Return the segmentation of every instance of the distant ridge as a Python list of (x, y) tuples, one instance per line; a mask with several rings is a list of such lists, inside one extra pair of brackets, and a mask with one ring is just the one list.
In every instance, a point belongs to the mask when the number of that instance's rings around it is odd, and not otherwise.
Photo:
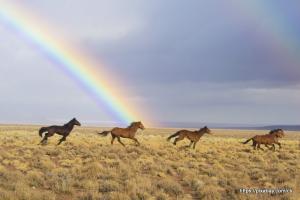
[[(254, 124), (240, 124), (226, 123), (192, 122), (156, 122), (157, 126), (151, 128), (181, 128), (194, 129), (198, 129), (202, 127), (207, 126), (210, 128), (217, 129), (224, 129), (255, 130), (271, 130), (279, 128), (283, 129), (287, 131), (300, 131), (300, 125), (276, 125)], [(38, 122), (1, 122), (0, 120), (0, 126), (17, 126), (28, 125), (41, 126), (47, 124), (49, 125), (54, 124), (60, 124), (64, 121), (62, 120), (50, 120), (52, 121)], [(95, 127), (116, 127), (114, 126), (126, 127), (126, 124), (120, 124), (116, 122), (107, 121), (85, 120), (81, 120), (82, 124), (86, 126)]]
[(213, 128), (230, 129), (248, 130), (265, 130), (282, 129), (288, 131), (300, 131), (300, 125), (271, 125), (269, 126), (250, 126), (236, 126), (232, 127), (228, 126), (224, 127), (211, 127)]
[(300, 131), (300, 125), (273, 125), (269, 126), (257, 127), (254, 129), (259, 130), (269, 130), (276, 129), (280, 128), (288, 131)]
[(252, 130), (269, 130), (281, 128), (287, 131), (300, 131), (300, 125), (265, 125), (267, 126), (262, 125), (258, 125), (240, 124), (236, 124), (216, 123), (208, 123), (198, 122), (200, 123), (194, 122), (160, 122), (161, 127), (176, 128), (200, 128), (206, 125), (210, 127), (210, 128), (223, 129), (233, 129)]

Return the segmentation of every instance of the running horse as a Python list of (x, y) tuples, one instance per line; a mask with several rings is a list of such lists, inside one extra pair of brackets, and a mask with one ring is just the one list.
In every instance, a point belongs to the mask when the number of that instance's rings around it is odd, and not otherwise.
[(121, 138), (126, 138), (134, 140), (137, 145), (140, 145), (139, 141), (135, 138), (135, 135), (138, 129), (140, 129), (144, 130), (145, 128), (141, 121), (137, 122), (133, 122), (126, 128), (120, 128), (116, 127), (109, 131), (104, 131), (98, 134), (102, 136), (107, 136), (110, 132), (112, 137), (111, 144), (112, 146), (113, 144), (115, 139), (117, 138), (118, 142), (124, 146), (125, 148), (125, 144), (121, 141)]
[(284, 131), (281, 129), (273, 129), (275, 130), (271, 130), (268, 134), (264, 135), (257, 135), (249, 139), (242, 143), (245, 144), (246, 144), (252, 140), (253, 144), (252, 145), (255, 151), (256, 149), (265, 150), (259, 146), (262, 144), (263, 144), (268, 148), (269, 148), (268, 145), (272, 145), (272, 148), (274, 152), (275, 150), (275, 144), (277, 144), (281, 149), (281, 143), (277, 140), (280, 138), (284, 137)]
[(39, 130), (39, 134), (41, 138), (42, 137), (44, 132), (45, 134), (45, 135), (41, 141), (40, 144), (44, 144), (43, 145), (47, 144), (47, 138), (53, 136), (56, 132), (56, 134), (64, 136), (59, 140), (59, 141), (57, 145), (60, 145), (64, 140), (65, 142), (67, 137), (73, 129), (75, 125), (80, 126), (81, 126), (80, 122), (75, 118), (74, 118), (67, 123), (62, 126), (55, 126), (57, 125), (47, 127), (43, 127)]
[(194, 150), (197, 143), (200, 139), (205, 133), (211, 134), (211, 130), (206, 126), (196, 131), (182, 130), (179, 131), (172, 135), (167, 138), (167, 141), (170, 141), (171, 138), (176, 137), (178, 137), (174, 140), (173, 144), (176, 145), (177, 142), (184, 139), (184, 138), (188, 138), (190, 141), (190, 143), (188, 147), (191, 147), (193, 143), (193, 148)]

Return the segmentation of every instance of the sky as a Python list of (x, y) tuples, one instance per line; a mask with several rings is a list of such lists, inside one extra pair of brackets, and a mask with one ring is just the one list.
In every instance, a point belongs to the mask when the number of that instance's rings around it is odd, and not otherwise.
[[(241, 1), (233, 0), (221, 2), (216, 0), (203, 1), (155, 0), (150, 1), (132, 0), (91, 0), (87, 1), (71, 0), (54, 0), (50, 1), (30, 0), (11, 1), (33, 14), (50, 27), (55, 35), (63, 38), (94, 59), (105, 64), (105, 68), (112, 74), (111, 81), (117, 77), (121, 79), (122, 89), (130, 91), (131, 96), (124, 96), (123, 100), (137, 106), (137, 110), (147, 113), (158, 124), (165, 122), (209, 123), (254, 125), (259, 124), (269, 125), (274, 124), (299, 124), (300, 114), (300, 45), (300, 15), (297, 9), (300, 5), (299, 1), (282, 2), (251, 0)], [(0, 123), (37, 123), (41, 124), (62, 123), (74, 117), (87, 124), (100, 124), (110, 125), (118, 123), (118, 118), (109, 115), (98, 105), (69, 77), (64, 74), (36, 48), (10, 29), (0, 19), (0, 83), (1, 94), (0, 103)]]

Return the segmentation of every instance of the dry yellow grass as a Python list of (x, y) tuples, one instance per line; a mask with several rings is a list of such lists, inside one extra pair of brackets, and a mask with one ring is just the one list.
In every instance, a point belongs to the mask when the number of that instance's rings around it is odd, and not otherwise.
[[(246, 145), (241, 144), (243, 140), (256, 134), (266, 134), (264, 131), (213, 130), (214, 135), (202, 137), (195, 150), (184, 148), (188, 141), (179, 142), (176, 147), (166, 141), (166, 136), (176, 131), (171, 129), (149, 129), (138, 133), (138, 138), (142, 145), (138, 147), (134, 145), (133, 141), (122, 139), (127, 146), (124, 148), (116, 142), (114, 146), (110, 146), (110, 137), (103, 138), (95, 134), (97, 128), (77, 128), (61, 146), (56, 146), (58, 136), (51, 137), (47, 146), (38, 146), (40, 139), (37, 132), (38, 127), (32, 126), (0, 126), (0, 200), (7, 200), (21, 199), (26, 200), (60, 200), (77, 199), (82, 200), (105, 199), (135, 200), (142, 199), (213, 199), (300, 199), (300, 149), (299, 145), (300, 133), (292, 132), (287, 132), (287, 137), (282, 140), (283, 149), (273, 152), (268, 150), (264, 151), (253, 151), (250, 144)], [(239, 192), (239, 188), (291, 188), (294, 192), (273, 196), (266, 194), (243, 194)]]

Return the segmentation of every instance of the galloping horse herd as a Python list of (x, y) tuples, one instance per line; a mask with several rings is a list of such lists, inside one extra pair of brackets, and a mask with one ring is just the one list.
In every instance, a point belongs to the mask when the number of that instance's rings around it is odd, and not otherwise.
[[(59, 145), (64, 141), (66, 141), (67, 135), (68, 137), (75, 125), (81, 126), (81, 123), (74, 117), (72, 120), (62, 126), (58, 126), (54, 125), (55, 126), (44, 127), (40, 128), (39, 133), (40, 137), (43, 137), (40, 143), (44, 145), (47, 144), (48, 137), (50, 137), (55, 134), (62, 135), (62, 137), (59, 141), (57, 145)], [(121, 141), (121, 138), (127, 138), (132, 140), (138, 145), (140, 145), (139, 141), (134, 137), (138, 129), (144, 130), (145, 128), (142, 122), (133, 122), (126, 128), (120, 128), (116, 127), (109, 131), (104, 131), (98, 134), (102, 136), (107, 136), (110, 132), (112, 137), (111, 144), (113, 144), (116, 138), (120, 144), (124, 146), (126, 145)], [(259, 145), (264, 145), (269, 149), (275, 151), (275, 143), (281, 148), (281, 144), (279, 143), (279, 139), (285, 136), (283, 129), (273, 129), (268, 134), (264, 135), (257, 135), (242, 143), (245, 144), (252, 140), (253, 144), (252, 145), (255, 151), (257, 149), (264, 150)], [(190, 140), (189, 148), (193, 145), (194, 150), (197, 143), (204, 134), (212, 134), (210, 129), (206, 126), (196, 131), (181, 130), (173, 134), (166, 139), (169, 141), (173, 138), (176, 137), (173, 143), (176, 146), (177, 142), (186, 138)], [(269, 147), (270, 144), (273, 147)], [(43, 138), (44, 132), (45, 134)]]

